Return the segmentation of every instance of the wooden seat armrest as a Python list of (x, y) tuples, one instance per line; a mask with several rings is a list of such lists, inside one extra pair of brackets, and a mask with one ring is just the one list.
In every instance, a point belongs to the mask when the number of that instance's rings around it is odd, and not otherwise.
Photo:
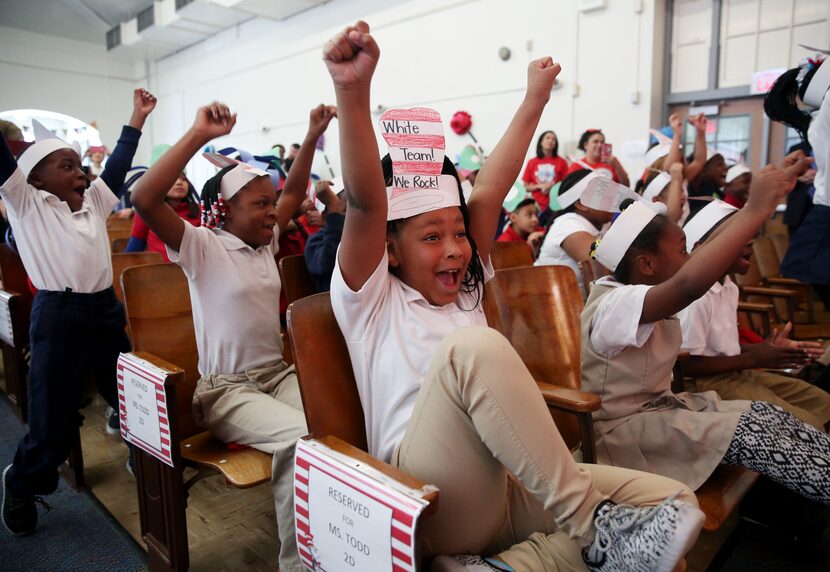
[(748, 312), (753, 313), (768, 314), (772, 312), (773, 308), (772, 304), (764, 303), (739, 302), (738, 307), (738, 311)]
[(422, 498), (430, 504), (424, 511), (424, 515), (431, 514), (437, 509), (439, 496), (439, 492), (436, 488), (393, 466), (378, 459), (342, 440), (332, 435), (329, 435), (315, 439), (335, 451), (366, 465), (405, 486), (412, 489), (423, 491)]
[[(179, 373), (184, 374), (184, 370), (179, 367), (148, 352), (136, 351), (132, 354), (146, 361), (170, 374), (177, 374)], [(170, 380), (174, 383), (185, 380), (183, 375), (181, 376), (176, 376)]]
[(745, 286), (740, 288), (743, 294), (775, 297), (790, 298), (794, 298), (798, 295), (794, 290), (790, 289), (776, 288), (753, 286)]
[(765, 279), (768, 284), (775, 285), (779, 285), (784, 286), (788, 288), (810, 288), (810, 285), (799, 280), (790, 278), (780, 277), (769, 277)]
[(544, 382), (537, 381), (537, 384), (544, 398), (547, 405), (575, 413), (589, 413), (598, 410), (601, 404), (600, 397), (596, 394), (568, 388)]
[(690, 353), (687, 351), (679, 351), (677, 355), (676, 361), (688, 361), (690, 358)]

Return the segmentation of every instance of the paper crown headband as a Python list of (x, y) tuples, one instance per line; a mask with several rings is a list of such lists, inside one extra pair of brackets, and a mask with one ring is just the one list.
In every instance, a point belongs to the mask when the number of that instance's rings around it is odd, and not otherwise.
[(267, 154), (260, 156), (254, 156), (250, 153), (244, 150), (233, 147), (227, 147), (217, 151), (218, 154), (234, 159), (240, 162), (264, 171), (269, 175), (274, 186), (278, 191), (282, 189), (286, 177), (284, 171), (273, 163), (274, 157)]
[(739, 163), (734, 165), (728, 169), (725, 181), (727, 184), (732, 182), (739, 177), (744, 174), (751, 173), (751, 171), (745, 164)]
[(447, 207), (460, 206), (459, 186), (454, 176), (441, 174), (444, 162), (445, 139), (441, 117), (437, 111), (427, 108), (389, 109), (378, 119), (382, 137), (387, 143), (392, 164), (392, 185), (387, 187), (388, 209), (387, 220), (396, 220)]
[(35, 139), (35, 143), (28, 148), (20, 157), (17, 161), (18, 166), (27, 178), (34, 167), (47, 156), (53, 152), (62, 149), (69, 149), (74, 150), (80, 158), (82, 156), (79, 142), (75, 142), (71, 145), (67, 143), (58, 137), (39, 122), (33, 118), (32, 123)]
[(830, 65), (826, 64), (827, 58), (825, 58), (817, 64), (818, 68), (809, 82), (802, 99), (806, 104), (816, 108), (820, 107), (822, 101), (830, 86)]
[(591, 256), (613, 272), (617, 267), (632, 243), (649, 222), (657, 215), (665, 213), (665, 206), (661, 203), (647, 202), (640, 196), (627, 187), (619, 184), (603, 176), (598, 176), (590, 180), (579, 199), (584, 205), (594, 209), (612, 212), (619, 211), (622, 203), (631, 200), (632, 204), (622, 212), (600, 241), (595, 242), (596, 247), (592, 249)]
[(687, 222), (683, 229), (686, 235), (686, 241), (687, 249), (690, 253), (699, 241), (719, 222), (729, 215), (737, 211), (737, 208), (722, 201), (717, 199), (712, 201)]
[(669, 173), (661, 171), (652, 179), (643, 192), (642, 198), (646, 201), (651, 201), (660, 194), (671, 181), (671, 177)]
[(221, 169), (230, 166), (234, 165), (235, 167), (226, 173), (222, 178), (220, 185), (220, 192), (224, 201), (227, 202), (247, 184), (252, 180), (261, 176), (270, 176), (267, 172), (263, 170), (219, 153), (203, 153), (203, 156), (210, 162)]
[(606, 181), (611, 181), (612, 184), (617, 184), (603, 174), (591, 171), (570, 188), (560, 195), (558, 193), (561, 188), (561, 182), (556, 185), (557, 193), (556, 200), (560, 210), (566, 209), (580, 199), (583, 193), (598, 177)]
[(651, 129), (648, 132), (657, 139), (657, 144), (649, 149), (645, 154), (645, 162), (648, 166), (652, 165), (655, 161), (668, 155), (671, 148), (672, 140), (663, 133), (657, 130)]

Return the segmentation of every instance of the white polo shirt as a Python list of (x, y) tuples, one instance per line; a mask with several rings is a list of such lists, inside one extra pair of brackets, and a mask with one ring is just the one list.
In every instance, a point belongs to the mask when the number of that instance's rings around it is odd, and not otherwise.
[(822, 205), (830, 206), (830, 95), (825, 95), (818, 112), (812, 120), (808, 129), (808, 138), (812, 147), (815, 158), (816, 176), (814, 182), (815, 191), (813, 197), (813, 203)]
[(113, 280), (110, 245), (106, 225), (106, 219), (119, 200), (101, 178), (96, 179), (85, 191), (81, 209), (73, 213), (68, 204), (53, 194), (29, 185), (19, 167), (0, 188), (0, 196), (4, 201), (19, 253), (31, 281), (38, 290), (63, 291), (68, 288), (77, 293), (95, 293), (112, 286)]
[[(396, 447), (404, 436), (422, 381), (438, 345), (448, 334), (460, 327), (472, 325), (488, 326), (481, 304), (473, 310), (463, 310), (474, 306), (474, 297), (464, 294), (459, 295), (459, 301), (445, 306), (433, 306), (416, 290), (410, 287), (389, 272), (386, 252), (371, 276), (358, 292), (353, 292), (345, 283), (339, 265), (339, 252), (331, 283), (331, 302), (335, 316), (348, 346), (358, 390), (364, 411), (369, 453), (389, 463)], [(493, 271), (489, 262), (485, 267), (485, 280), (492, 279)]]
[(550, 265), (560, 265), (567, 266), (573, 269), (576, 275), (578, 285), (584, 297), (585, 295), (581, 273), (577, 261), (570, 256), (561, 246), (564, 241), (573, 234), (584, 231), (593, 237), (599, 236), (600, 232), (592, 223), (578, 213), (573, 212), (562, 215), (554, 220), (543, 242), (538, 258), (534, 264), (535, 266)]
[(199, 355), (199, 371), (202, 376), (214, 374), (238, 374), (282, 359), (283, 349), (280, 333), (279, 300), (281, 284), (274, 256), (278, 249), (278, 228), (274, 229), (275, 236), (271, 244), (254, 249), (232, 234), (219, 229), (209, 229), (186, 224), (179, 252), (166, 247), (170, 260), (181, 267), (188, 279), (196, 338)]
[(652, 286), (643, 284), (631, 285), (621, 284), (610, 275), (597, 279), (596, 284), (610, 286), (614, 289), (604, 295), (592, 317), (590, 335), (590, 343), (598, 353), (610, 358), (618, 355), (629, 347), (641, 348), (647, 341), (654, 329), (654, 323), (640, 324), (646, 294)]
[(728, 356), (739, 355), (741, 351), (737, 322), (737, 312), (739, 297), (739, 289), (727, 275), (723, 284), (716, 283), (700, 298), (678, 313), (683, 338), (682, 349), (693, 355), (708, 356)]

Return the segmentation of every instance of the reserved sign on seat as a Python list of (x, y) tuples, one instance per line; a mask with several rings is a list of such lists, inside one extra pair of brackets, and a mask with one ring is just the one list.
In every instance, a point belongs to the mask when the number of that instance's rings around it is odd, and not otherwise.
[(138, 447), (172, 467), (169, 422), (167, 416), (166, 395), (164, 389), (165, 371), (130, 353), (120, 355), (117, 367), (117, 379), (119, 403), (119, 412), (121, 436), (126, 441)]
[(308, 568), (330, 572), (360, 570), (385, 571), (415, 571), (415, 529), (418, 518), (428, 503), (421, 498), (423, 491), (411, 489), (378, 471), (317, 441), (300, 440), (297, 444), (295, 458), (295, 499), (297, 542), (301, 558)]

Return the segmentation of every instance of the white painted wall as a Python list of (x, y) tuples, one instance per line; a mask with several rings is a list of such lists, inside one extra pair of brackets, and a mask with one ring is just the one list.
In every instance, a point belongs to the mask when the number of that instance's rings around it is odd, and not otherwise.
[[(361, 17), (371, 24), (382, 53), (373, 88), (372, 106), (429, 106), (440, 110), (447, 124), (448, 154), (453, 157), (470, 139), (454, 136), (448, 125), (451, 115), (461, 108), (473, 114), (473, 131), (486, 151), (492, 150), (522, 98), (528, 60), (550, 54), (563, 65), (562, 86), (555, 90), (539, 128), (556, 130), (560, 138), (560, 153), (573, 150), (579, 134), (588, 127), (602, 128), (620, 156), (625, 140), (646, 141), (651, 116), (660, 116), (659, 81), (663, 69), (655, 69), (654, 50), (663, 51), (662, 13), (655, 14), (655, 0), (611, 0), (607, 8), (580, 14), (575, 1), (515, 0), (336, 0), (282, 22), (254, 19), (150, 66), (149, 85), (161, 100), (152, 120), (152, 143), (173, 142), (190, 124), (198, 107), (216, 99), (227, 102), (240, 115), (235, 131), (216, 145), (234, 145), (256, 152), (278, 143), (300, 142), (306, 130), (308, 111), (319, 102), (334, 102), (333, 90), (321, 57), (321, 46), (335, 31)], [(327, 151), (339, 174), (338, 134), (335, 122), (327, 135)], [(211, 171), (201, 159), (190, 164), (197, 183)], [(505, 63), (496, 54), (502, 45), (512, 50), (512, 57)], [(626, 165), (634, 179), (643, 164), (629, 161)], [(321, 161), (316, 162), (315, 171), (325, 174)], [(639, 103), (630, 103), (634, 92), (639, 96)]]
[[(0, 75), (3, 87), (0, 91), (0, 111), (25, 108), (39, 109), (67, 114), (88, 123), (95, 121), (104, 142), (113, 148), (123, 124), (128, 121), (132, 110), (132, 91), (142, 80), (145, 73), (144, 63), (106, 53), (103, 37), (99, 44), (74, 41), (0, 26)], [(137, 161), (145, 161), (149, 156), (149, 143), (143, 142), (137, 154)]]

